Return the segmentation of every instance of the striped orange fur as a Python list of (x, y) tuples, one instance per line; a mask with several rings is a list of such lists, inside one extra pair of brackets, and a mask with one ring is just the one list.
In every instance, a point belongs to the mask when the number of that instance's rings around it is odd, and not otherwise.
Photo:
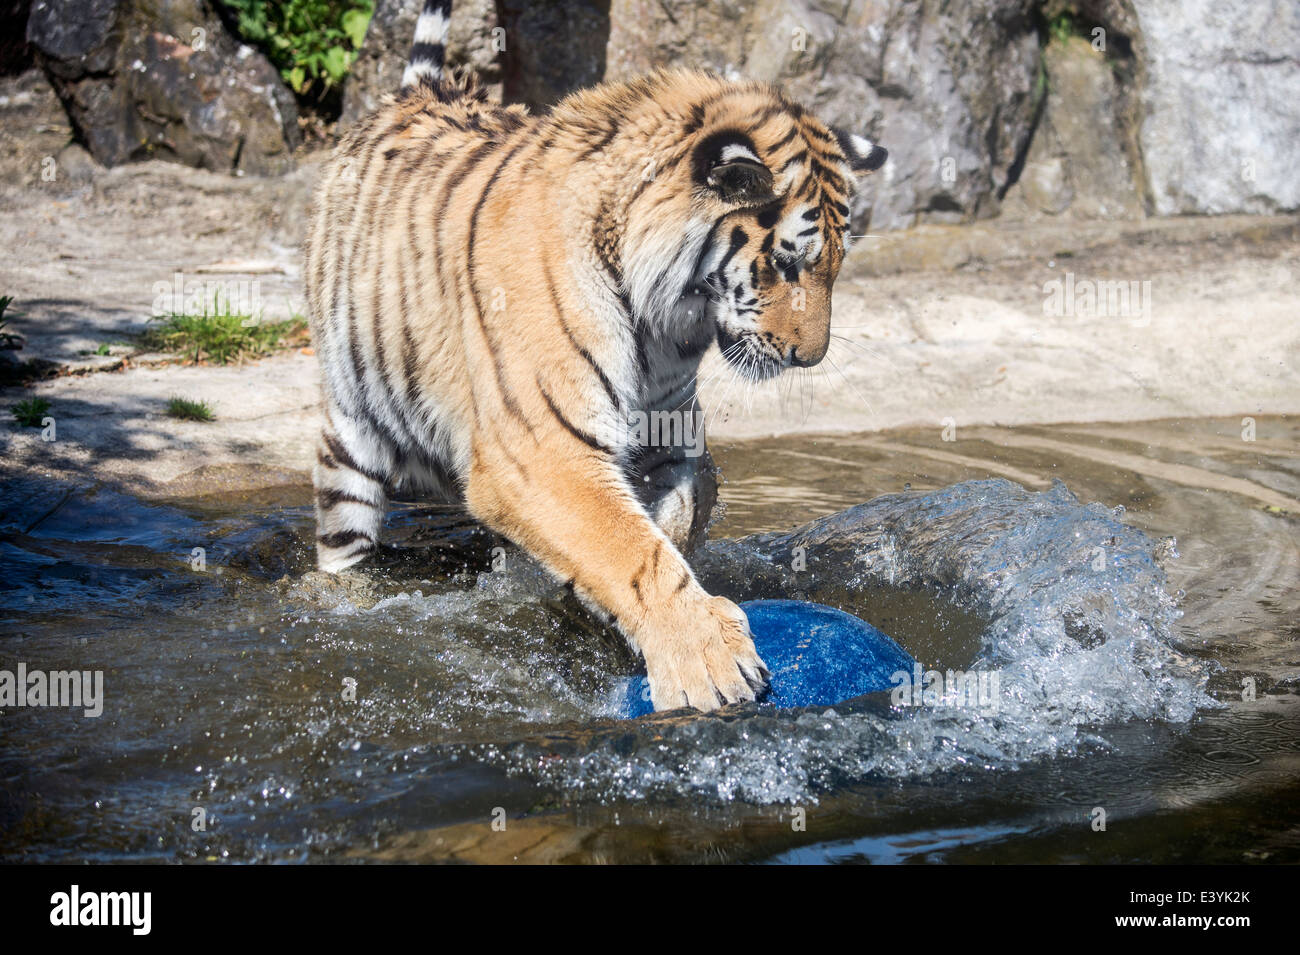
[(701, 356), (717, 340), (735, 366), (756, 379), (820, 360), (828, 345), (831, 287), (844, 256), (852, 178), (884, 161), (880, 148), (830, 129), (768, 84), (729, 82), (703, 72), (665, 71), (628, 84), (605, 85), (571, 95), (545, 116), (491, 104), (471, 84), (426, 77), (386, 102), (344, 138), (320, 182), (306, 249), (305, 275), (311, 320), (324, 378), (325, 414), (316, 470), (319, 566), (339, 572), (375, 548), (390, 491), (438, 491), (462, 500), (476, 518), (514, 541), (615, 623), (645, 658), (655, 706), (707, 708), (756, 697), (767, 677), (737, 606), (702, 589), (682, 553), (702, 535), (713, 501), (712, 465), (679, 435), (648, 447), (629, 419), (690, 407)]

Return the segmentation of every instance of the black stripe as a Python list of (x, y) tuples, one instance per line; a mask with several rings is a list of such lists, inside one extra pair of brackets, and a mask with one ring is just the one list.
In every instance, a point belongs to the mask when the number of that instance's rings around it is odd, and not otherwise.
[(826, 184), (831, 186), (841, 193), (845, 192), (845, 183), (843, 178), (826, 164), (814, 159), (812, 163), (812, 169), (816, 177)]
[(499, 162), (481, 191), (471, 214), (466, 246), (467, 280), (475, 317), (492, 358), (495, 378), (506, 409), (532, 431), (531, 425), (510, 391), (505, 387), (502, 363), (494, 340), (486, 325), (475, 279), (474, 257), (478, 226), (478, 218), (490, 192), (507, 165), (520, 150), (526, 145), (526, 141), (520, 141), (513, 146)]
[(529, 479), (527, 469), (521, 461), (509, 451), (507, 447), (503, 444), (499, 444), (498, 449), (514, 466), (519, 473), (521, 477), (527, 480)]
[(348, 451), (336, 437), (328, 432), (322, 432), (322, 438), (334, 460), (341, 466), (354, 471), (382, 486), (385, 482), (384, 477), (378, 473), (367, 469), (358, 464)]
[[(608, 203), (602, 199), (592, 225), (592, 240), (603, 268), (609, 276), (615, 289), (623, 287), (623, 276), (621, 264), (621, 252), (619, 247), (617, 229), (602, 228), (602, 224), (610, 214)], [(647, 184), (643, 181), (637, 192)], [(610, 256), (611, 250), (616, 258)]]
[(795, 137), (799, 135), (799, 130), (798, 126), (792, 126), (789, 132), (779, 141), (769, 148), (769, 152), (774, 152), (778, 151), (783, 147), (791, 142)]
[(374, 502), (341, 490), (330, 488), (316, 490), (316, 499), (319, 506), (325, 510), (331, 509), (341, 503), (352, 503), (366, 505), (373, 508), (378, 506)]
[[(356, 239), (362, 223), (362, 204), (371, 181), (367, 173), (378, 145), (378, 139), (371, 139), (365, 147), (354, 171), (358, 183), (351, 207), (351, 228), (343, 230), (339, 243), (330, 243), (335, 252), (335, 277), (330, 313), (327, 320), (332, 328), (336, 321), (335, 315), (338, 303), (346, 287), (347, 305), (343, 331), (356, 385), (356, 393), (346, 388), (342, 389), (342, 397), (337, 394), (340, 389), (333, 389), (343, 406), (342, 410), (351, 416), (363, 412), (366, 406), (364, 371), (364, 361), (359, 351), (356, 336), (356, 317), (351, 285), (348, 279), (357, 245)], [(346, 242), (346, 252), (341, 248)]]
[(784, 111), (781, 106), (769, 104), (755, 117), (751, 121), (752, 128), (756, 129), (764, 125), (770, 118)]
[(443, 235), (444, 231), (443, 227), (450, 217), (444, 211), (450, 208), (452, 196), (460, 184), (488, 153), (496, 149), (497, 143), (490, 141), (480, 145), (459, 165), (448, 176), (435, 207), (435, 213), (444, 213), (438, 215), (433, 252), (435, 260), (435, 272), (444, 303), (453, 298), (448, 293), (445, 277), (446, 272), (443, 251), (447, 246)]
[(582, 161), (603, 150), (616, 136), (618, 131), (616, 127), (611, 127), (603, 133), (599, 139), (594, 143), (589, 145), (578, 157), (578, 161)]
[[(392, 430), (383, 414), (384, 408), (393, 405), (393, 389), (389, 373), (387, 352), (383, 340), (383, 294), (387, 286), (387, 264), (378, 253), (380, 242), (376, 237), (376, 232), (382, 230), (391, 210), (394, 181), (398, 173), (397, 165), (389, 164), (376, 174), (377, 185), (370, 195), (369, 202), (360, 210), (366, 225), (365, 243), (355, 269), (372, 277), (369, 328), (378, 387), (373, 389), (363, 382), (362, 402), (367, 422), (387, 443), (393, 451), (399, 468), (406, 449), (414, 443), (414, 437), (397, 417), (398, 426), (408, 433), (404, 435)], [(357, 333), (353, 330), (353, 360), (355, 366), (359, 359)], [(361, 360), (363, 374), (371, 363)]]
[(360, 531), (351, 530), (316, 536), (318, 542), (326, 547), (336, 549), (346, 547), (360, 540), (364, 540), (368, 546), (364, 550), (372, 549), (376, 542), (367, 534)]
[(730, 237), (728, 250), (714, 271), (720, 274), (735, 255), (748, 241), (748, 237), (742, 228), (738, 226), (733, 229)]
[(683, 132), (688, 135), (700, 129), (703, 123), (706, 106), (704, 102), (698, 102), (692, 106), (690, 116), (683, 126)]
[(612, 383), (592, 354), (578, 341), (564, 316), (562, 308), (558, 300), (558, 294), (555, 286), (548, 259), (543, 256), (542, 265), (543, 273), (552, 305), (556, 313), (562, 329), (572, 345), (590, 366), (596, 375), (615, 409), (621, 408), (621, 402)]
[(417, 68), (422, 65), (427, 64), (440, 68), (444, 62), (445, 56), (445, 49), (443, 43), (427, 42), (417, 42), (412, 45), (408, 59), (410, 65)]
[(705, 258), (711, 250), (713, 241), (717, 231), (728, 214), (724, 214), (714, 222), (702, 245), (690, 275), (692, 283), (694, 280), (694, 276), (698, 274), (702, 268)]
[(808, 156), (808, 151), (805, 149), (796, 154), (784, 163), (778, 171), (778, 174), (784, 173), (791, 165), (804, 161)]
[(805, 135), (829, 144), (832, 143), (838, 145), (838, 141), (836, 137), (833, 133), (818, 128), (810, 123), (804, 123), (802, 129)]
[[(442, 187), (441, 194), (435, 206), (435, 213), (439, 213), (435, 230), (434, 254), (435, 258), (435, 271), (442, 294), (442, 301), (461, 311), (462, 301), (454, 263), (450, 261), (450, 255), (444, 257), (443, 251), (450, 248), (444, 237), (444, 228), (450, 217), (444, 213), (451, 205), (452, 197), (459, 186), (475, 167), (490, 153), (496, 150), (499, 144), (494, 141), (481, 143), (471, 154), (450, 173)], [(444, 277), (450, 268), (453, 295), (449, 295)]]
[(642, 328), (638, 328), (634, 333), (634, 342), (635, 354), (641, 374), (641, 380), (648, 384), (650, 380), (651, 370), (644, 335), (646, 331)]
[(634, 312), (631, 300), (627, 292), (620, 289), (617, 294), (617, 297), (622, 309), (624, 317), (631, 321)]
[(780, 220), (782, 209), (780, 201), (758, 212), (756, 220), (761, 229), (771, 229)]
[(566, 325), (564, 330), (579, 353), (588, 363), (599, 379), (602, 386), (615, 409), (621, 408), (621, 401), (612, 383), (591, 353), (584, 347), (577, 343)]
[(549, 394), (539, 381), (538, 386), (539, 390), (552, 413), (571, 434), (592, 448), (612, 457), (615, 456), (613, 450), (602, 444), (592, 436), (574, 425), (559, 409)]

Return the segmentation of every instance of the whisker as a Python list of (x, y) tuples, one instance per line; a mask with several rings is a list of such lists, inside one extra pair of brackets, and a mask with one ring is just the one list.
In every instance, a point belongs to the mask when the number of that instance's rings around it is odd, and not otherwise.
[(723, 372), (732, 369), (729, 360), (732, 352), (743, 346), (744, 341), (737, 341), (720, 353), (722, 359), (717, 367), (708, 372), (703, 380), (699, 379), (698, 370), (694, 380), (694, 386), (691, 394), (671, 410), (676, 411), (689, 402), (694, 402), (698, 397), (700, 392), (704, 387), (713, 383)]
[(869, 415), (873, 418), (875, 417), (874, 409), (869, 402), (833, 360), (827, 355), (826, 359), (843, 380), (853, 391), (863, 403)]
[(865, 355), (883, 363), (889, 363), (883, 354), (867, 346), (862, 343), (843, 336), (832, 334), (831, 338), (846, 345), (856, 348)]

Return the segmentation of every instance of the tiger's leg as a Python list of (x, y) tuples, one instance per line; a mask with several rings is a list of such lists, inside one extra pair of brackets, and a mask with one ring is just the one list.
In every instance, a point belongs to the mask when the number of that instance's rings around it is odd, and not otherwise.
[[(387, 505), (385, 482), (373, 462), (380, 458), (378, 443), (362, 430), (342, 419), (329, 415), (323, 425), (317, 451), (317, 463), (313, 471), (317, 537), (317, 564), (320, 570), (335, 573), (360, 562), (375, 549)], [(342, 420), (344, 425), (336, 428), (334, 420)]]
[(717, 498), (717, 484), (716, 471), (710, 455), (705, 450), (701, 457), (681, 456), (643, 462), (643, 467), (633, 475), (633, 486), (655, 522), (684, 554), (689, 554), (703, 543)]
[(608, 613), (645, 659), (653, 701), (658, 710), (688, 705), (707, 711), (725, 703), (754, 699), (767, 680), (767, 670), (754, 647), (744, 613), (730, 600), (708, 594), (697, 582), (688, 564), (639, 502), (618, 467), (604, 454), (590, 448), (521, 461), (503, 444), (486, 442), (478, 447), (466, 482), (466, 500), (472, 514), (529, 551), (560, 579), (571, 582), (577, 595)]

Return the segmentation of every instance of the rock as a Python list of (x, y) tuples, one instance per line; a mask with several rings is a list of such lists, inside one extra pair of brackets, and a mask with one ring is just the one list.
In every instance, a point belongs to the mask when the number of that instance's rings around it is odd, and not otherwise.
[(855, 226), (874, 229), (898, 229), (922, 222), (955, 222), (997, 214), (999, 195), (1019, 154), (1027, 146), (1033, 115), (1033, 84), (1038, 62), (1038, 42), (1031, 0), (976, 0), (956, 5), (927, 0), (852, 1), (835, 6), (804, 0), (778, 5), (748, 0), (718, 5), (679, 0), (613, 0), (607, 76), (622, 79), (657, 65), (684, 63), (709, 67), (722, 73), (775, 81), (826, 120), (872, 138), (891, 150), (889, 163), (866, 183), (855, 204)]
[(58, 154), (68, 143), (73, 133), (66, 112), (41, 69), (34, 67), (15, 76), (0, 78), (0, 183), (14, 187), (49, 187), (57, 183), (57, 167), (52, 167)]
[(498, 5), (504, 14), (505, 48), (500, 56), (503, 62), (503, 96), (507, 102), (526, 104), (535, 109), (551, 105), (571, 92), (594, 85), (609, 77), (606, 71), (606, 48), (611, 35), (611, 4), (572, 0), (502, 0)]
[[(857, 201), (855, 222), (875, 228), (900, 228), (922, 221), (961, 221), (995, 214), (1012, 167), (1027, 145), (1033, 116), (1032, 92), (1039, 54), (1032, 0), (977, 0), (957, 5), (931, 0), (853, 0), (837, 7), (810, 0), (777, 4), (756, 0), (703, 5), (693, 0), (613, 0), (609, 3), (507, 0), (497, 5), (479, 1), (454, 7), (448, 63), (466, 63), (488, 83), (500, 83), (505, 100), (543, 107), (573, 90), (600, 80), (626, 80), (661, 66), (696, 65), (730, 76), (776, 81), (826, 120), (879, 140), (891, 150), (891, 161), (866, 186)], [(345, 92), (344, 123), (354, 120), (399, 82), (421, 0), (380, 0), (360, 59)], [(506, 48), (496, 56), (491, 40), (502, 28)]]
[[(571, 92), (600, 82), (605, 74), (605, 48), (611, 30), (608, 4), (563, 0), (466, 0), (453, 3), (447, 51), (447, 67), (472, 71), (496, 101), (525, 104), (535, 109), (547, 107)], [(341, 127), (347, 127), (376, 106), (384, 94), (398, 89), (423, 0), (378, 0), (362, 49), (345, 85)]]
[(867, 182), (855, 203), (855, 224), (874, 229), (902, 228), (921, 222), (955, 222), (997, 214), (998, 197), (1017, 158), (1027, 144), (1033, 115), (1032, 91), (1039, 51), (1030, 0), (987, 0), (951, 5), (925, 0), (891, 0), (882, 4), (853, 0), (839, 7), (801, 0), (778, 6), (751, 0), (725, 5), (698, 5), (686, 0), (613, 0), (607, 76), (622, 79), (660, 64), (695, 63), (726, 74), (775, 81), (824, 119), (881, 142), (890, 150), (890, 162)]
[(92, 181), (96, 172), (101, 168), (94, 158), (83, 146), (75, 142), (69, 144), (60, 151), (56, 158), (56, 167), (59, 178), (74, 183), (82, 183)]
[(1145, 115), (1139, 133), (1155, 214), (1170, 214), (1285, 211), (1300, 208), (1300, 177), (1295, 176), (1295, 148), (1300, 139), (1300, 8), (1293, 2), (1224, 2), (1220, 0), (1131, 0), (1141, 36), (1145, 77), (1141, 97)]
[(266, 57), (233, 39), (206, 0), (34, 0), (26, 34), (80, 137), (96, 160), (107, 166), (148, 158), (166, 159), (213, 170), (262, 175), (285, 172), (292, 166), (291, 155), (299, 140), (295, 101)]
[(1014, 201), (1020, 197), (1032, 212), (1054, 215), (1064, 212), (1072, 204), (1075, 194), (1069, 170), (1070, 157), (1062, 154), (1062, 148), (1050, 129), (1040, 128), (1034, 140), (1034, 150), (1041, 143), (1052, 143), (1044, 148), (1050, 150), (1055, 154), (1035, 158), (1033, 152), (1010, 196), (1004, 212), (1008, 218), (1015, 218)]
[[(1113, 65), (1117, 61), (1083, 37), (1075, 36), (1049, 42), (1042, 55), (1047, 98), (1020, 177), (1008, 192), (1003, 209), (1007, 217), (1020, 218), (1067, 213), (1076, 218), (1133, 218), (1142, 216), (1141, 171), (1126, 150), (1132, 123), (1125, 109), (1127, 98), (1116, 75), (1127, 74)], [(1111, 45), (1111, 56), (1120, 55)]]

